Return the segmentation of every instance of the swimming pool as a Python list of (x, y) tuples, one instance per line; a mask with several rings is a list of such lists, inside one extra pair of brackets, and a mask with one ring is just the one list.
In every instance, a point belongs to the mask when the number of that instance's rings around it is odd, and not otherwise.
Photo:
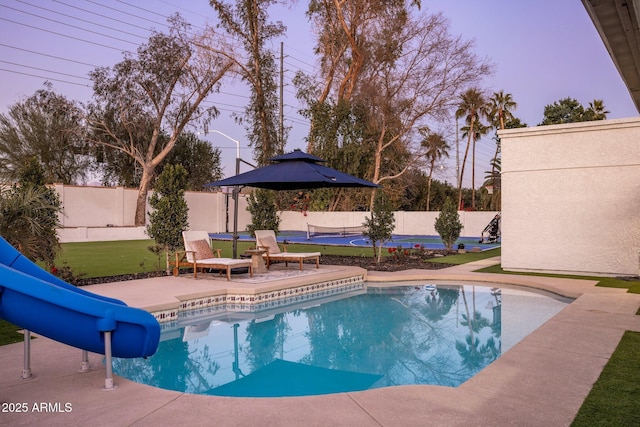
[(216, 312), (209, 315), (188, 316), (164, 329), (157, 354), (146, 359), (114, 359), (114, 372), (131, 380), (170, 390), (209, 395), (267, 397), (314, 395), (410, 384), (433, 384), (456, 387), (477, 373), (563, 308), (568, 300), (545, 294), (514, 289), (480, 286), (473, 284), (431, 284), (413, 282), (398, 286), (370, 286), (327, 299), (301, 301), (278, 309), (254, 312)]

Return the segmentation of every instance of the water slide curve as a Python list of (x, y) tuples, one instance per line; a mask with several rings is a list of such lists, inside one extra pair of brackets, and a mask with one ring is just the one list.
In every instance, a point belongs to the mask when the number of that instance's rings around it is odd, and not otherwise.
[(146, 311), (128, 306), (122, 301), (98, 295), (74, 286), (45, 271), (24, 256), (0, 236), (0, 318), (31, 331), (74, 347), (100, 354), (105, 354), (104, 332), (111, 331), (112, 356), (125, 358), (146, 357), (154, 354), (158, 345), (160, 333), (160, 327), (156, 319)]

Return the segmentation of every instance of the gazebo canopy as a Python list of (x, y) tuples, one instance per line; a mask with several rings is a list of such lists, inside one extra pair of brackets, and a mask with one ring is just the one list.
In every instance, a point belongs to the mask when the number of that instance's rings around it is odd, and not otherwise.
[(287, 190), (334, 187), (365, 187), (378, 188), (377, 184), (339, 171), (321, 164), (324, 160), (299, 150), (295, 150), (289, 153), (269, 159), (274, 163), (232, 177), (206, 184), (208, 186), (248, 186), (276, 190)]

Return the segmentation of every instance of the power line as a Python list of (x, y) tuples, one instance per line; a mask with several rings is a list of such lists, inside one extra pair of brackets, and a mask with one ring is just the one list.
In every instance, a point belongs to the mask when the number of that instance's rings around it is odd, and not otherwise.
[[(22, 0), (17, 0), (22, 4), (67, 18), (72, 20), (76, 20), (109, 30), (131, 35), (138, 38), (145, 38), (140, 35), (99, 23), (93, 20), (84, 19), (76, 16), (33, 4)], [(138, 45), (137, 43), (106, 34), (86, 29), (81, 27), (16, 8), (8, 7), (8, 9), (64, 26), (95, 34), (131, 44)], [(55, 3), (104, 19), (149, 32), (150, 30), (142, 26), (91, 10), (73, 5), (60, 0), (54, 0)], [(7, 18), (3, 18), (5, 21), (37, 30), (68, 38), (97, 46), (117, 50), (113, 47), (89, 40), (64, 34), (58, 31), (49, 30)], [(0, 46), (62, 61), (84, 65), (96, 69), (96, 65), (72, 59), (0, 43)], [(91, 0), (87, 0), (87, 2), (124, 15), (155, 24), (165, 25), (154, 20), (110, 6), (103, 5)], [(44, 68), (40, 68), (14, 62), (2, 61), (12, 65), (60, 75), (87, 80), (91, 79)], [(3, 69), (5, 71), (16, 74), (83, 86), (87, 86), (81, 84), (56, 78), (49, 78), (41, 75), (13, 70)], [(219, 110), (239, 114), (244, 112), (243, 106), (224, 103), (213, 103)], [(120, 3), (157, 16), (165, 17), (161, 14), (120, 0), (115, 0)], [(308, 125), (308, 121), (301, 120), (294, 117), (286, 117), (287, 122), (298, 124)], [(226, 96), (233, 96), (248, 100), (248, 96), (235, 93), (219, 92)], [(314, 66), (293, 56), (289, 55), (292, 60), (313, 68)], [(291, 72), (299, 67), (295, 64), (290, 64)], [(294, 91), (286, 90), (288, 94), (295, 96)], [(293, 109), (297, 107), (289, 106)]]
[(48, 54), (31, 50), (8, 45), (1, 43), (0, 42), (0, 46), (8, 48), (22, 51), (51, 58), (69, 62), (75, 63), (92, 67), (96, 68), (99, 66), (83, 62), (67, 58), (63, 58), (58, 56)]
[[(125, 31), (121, 29), (108, 26), (96, 23), (95, 21), (91, 21), (81, 18), (60, 12), (37, 5), (32, 4), (21, 0), (15, 0), (26, 5), (59, 15), (100, 27), (136, 37), (146, 39), (146, 37), (133, 33)], [(64, 26), (68, 24), (63, 23)], [(48, 19), (47, 17), (42, 19)], [(28, 13), (26, 12), (23, 11), (23, 13)], [(36, 14), (32, 16), (37, 16)], [(57, 20), (53, 22), (58, 22)]]
[[(115, 0), (119, 3), (121, 3), (136, 9), (138, 9), (144, 12), (156, 15), (163, 18), (167, 18), (164, 15), (152, 10), (146, 9), (142, 7), (128, 3), (124, 1), (120, 0)], [(113, 10), (118, 10), (114, 8)]]
[[(146, 9), (136, 5), (131, 4), (121, 0), (115, 0), (118, 2), (126, 5), (143, 11), (147, 13), (151, 13), (164, 18), (168, 18), (162, 14), (156, 12), (152, 10)], [(196, 28), (200, 30), (203, 30), (203, 28), (195, 25), (189, 24)], [(202, 17), (202, 15), (189, 11), (189, 12)], [(180, 7), (180, 9), (182, 9), (186, 11), (188, 11), (188, 10)], [(178, 8), (177, 6), (173, 5), (170, 6)], [(165, 2), (164, 3), (171, 5), (169, 3)]]
[(1, 20), (23, 26), (52, 34), (82, 42), (91, 44), (109, 49), (121, 51), (121, 49), (111, 46), (96, 42), (92, 42), (85, 39), (80, 38), (72, 36), (41, 28), (31, 25), (11, 20), (6, 18), (0, 17), (0, 21)]
[[(0, 7), (4, 7), (10, 9), (32, 16), (58, 24), (61, 24), (71, 28), (77, 29), (83, 31), (104, 37), (105, 37), (120, 41), (127, 43), (136, 45), (136, 43), (123, 39), (101, 33), (66, 23), (61, 22), (56, 20), (39, 15), (21, 10), (9, 7), (4, 5), (0, 5)], [(42, 29), (40, 30), (47, 31)]]
[(27, 73), (11, 70), (0, 68), (0, 72), (1, 71), (22, 75), (32, 77), (34, 77), (46, 80), (59, 82), (80, 86), (89, 87), (91, 86), (75, 82), (70, 82), (70, 81), (53, 78)]
[(73, 9), (75, 10), (79, 10), (83, 12), (94, 15), (123, 24), (149, 32), (148, 28), (137, 25), (112, 17), (79, 7), (75, 5), (71, 5), (62, 1), (58, 0), (52, 0), (55, 2)]
[(86, 80), (90, 80), (89, 78), (60, 72), (45, 69), (16, 63), (2, 60), (0, 60), (1, 63), (3, 63), (31, 69), (53, 73), (70, 77)]
[[(133, 14), (113, 7), (107, 6), (98, 2), (91, 0), (84, 0), (86, 1), (93, 4), (97, 5), (106, 9), (112, 10), (119, 13), (140, 19), (141, 20), (149, 22), (164, 27), (170, 27), (165, 23), (159, 22), (148, 19), (142, 16)], [(159, 15), (162, 16), (164, 15)]]

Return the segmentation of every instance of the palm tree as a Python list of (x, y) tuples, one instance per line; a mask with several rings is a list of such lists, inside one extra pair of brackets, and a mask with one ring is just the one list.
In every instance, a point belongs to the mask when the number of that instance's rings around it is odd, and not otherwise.
[(18, 184), (0, 190), (0, 235), (24, 255), (33, 261), (43, 261), (50, 270), (53, 266), (55, 258), (59, 248), (59, 242), (56, 230), (60, 225), (58, 216), (62, 210), (61, 202), (55, 190), (45, 185), (45, 172), (37, 159), (33, 157), (20, 168)]
[(465, 165), (471, 143), (471, 138), (475, 135), (480, 119), (480, 115), (484, 116), (486, 109), (486, 103), (484, 99), (484, 95), (476, 88), (468, 89), (468, 90), (461, 95), (461, 101), (455, 113), (455, 118), (465, 118), (467, 125), (467, 143), (461, 169), (458, 187), (458, 209), (460, 208), (462, 200), (462, 184), (464, 173)]
[(421, 146), (426, 148), (425, 157), (429, 160), (430, 166), (428, 182), (426, 209), (429, 212), (430, 204), (430, 193), (432, 181), (432, 177), (435, 166), (435, 162), (445, 157), (448, 157), (448, 151), (450, 147), (441, 134), (437, 133), (430, 133), (427, 135), (428, 131), (426, 128), (422, 128), (419, 132), (425, 137), (421, 142)]
[(505, 94), (503, 90), (498, 91), (500, 92), (495, 92), (489, 100), (488, 105), (488, 116), (490, 121), (494, 128), (499, 129), (505, 129), (505, 123), (514, 118), (511, 110), (515, 110), (517, 107), (517, 103), (513, 101), (513, 98), (511, 94)]
[(483, 184), (484, 188), (485, 187), (491, 186), (493, 190), (491, 195), (489, 204), (486, 208), (490, 210), (501, 210), (500, 199), (500, 194), (501, 164), (501, 157), (497, 157), (491, 160), (491, 171), (485, 171), (485, 180)]
[(594, 101), (589, 103), (588, 113), (589, 111), (592, 115), (592, 120), (602, 120), (606, 119), (606, 115), (610, 112), (605, 109), (604, 102), (605, 101), (596, 99)]
[[(505, 129), (505, 123), (515, 119), (511, 111), (517, 109), (517, 104), (510, 93), (505, 94), (503, 90), (498, 91), (500, 92), (495, 92), (489, 100), (488, 109), (488, 117), (493, 126), (496, 130), (500, 129), (501, 130)], [(498, 157), (500, 150), (500, 140), (498, 136), (496, 136), (496, 151), (492, 163), (492, 168), (491, 175), (495, 181), (492, 184), (495, 190), (496, 187), (495, 182), (496, 173), (495, 164), (499, 161)]]
[[(474, 211), (475, 209), (475, 164), (476, 142), (484, 135), (486, 135), (491, 128), (485, 125), (479, 121), (477, 121), (472, 137), (472, 203), (471, 207)], [(468, 137), (471, 130), (469, 126), (465, 126), (460, 129), (463, 131), (463, 137)]]
[(29, 186), (25, 187), (11, 187), (7, 189), (0, 190), (0, 235), (24, 255), (32, 261), (43, 261), (49, 269), (53, 266), (54, 260), (59, 246), (59, 242), (56, 234), (55, 227), (59, 226), (57, 216), (61, 209), (58, 199), (53, 199), (54, 191), (46, 187)]

